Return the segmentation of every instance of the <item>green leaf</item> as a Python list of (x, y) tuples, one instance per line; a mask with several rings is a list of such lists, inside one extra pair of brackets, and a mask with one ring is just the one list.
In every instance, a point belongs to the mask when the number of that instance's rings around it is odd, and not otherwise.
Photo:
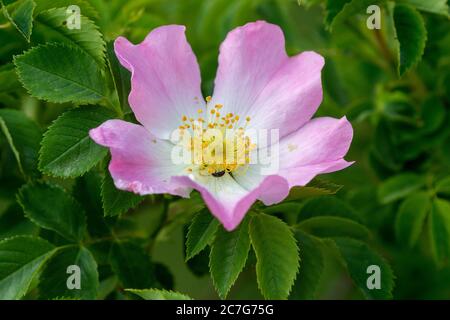
[(297, 230), (295, 234), (300, 250), (300, 258), (302, 262), (302, 265), (293, 286), (289, 299), (296, 299), (300, 300), (311, 299), (316, 299), (316, 291), (319, 285), (324, 268), (323, 245), (320, 240), (301, 231)]
[(256, 270), (258, 285), (263, 295), (267, 299), (287, 299), (299, 268), (299, 254), (297, 245), (291, 229), (281, 220), (273, 216), (260, 213), (252, 217), (250, 224), (250, 232), (251, 242), (256, 254), (257, 259)]
[(360, 222), (360, 218), (353, 208), (346, 203), (342, 200), (334, 196), (323, 196), (315, 198), (306, 201), (300, 210), (298, 217), (298, 221), (300, 221), (314, 217), (321, 216), (334, 216), (346, 218), (354, 220)]
[(131, 192), (120, 190), (115, 187), (113, 180), (109, 173), (110, 172), (105, 172), (101, 188), (101, 193), (103, 206), (104, 216), (116, 216), (122, 214), (135, 207), (144, 200), (144, 197), (138, 195)]
[(21, 112), (13, 109), (0, 109), (0, 129), (3, 133), (9, 145), (12, 150), (18, 164), (20, 170), (24, 175), (33, 176), (38, 176), (37, 164), (38, 152), (42, 135), (40, 129), (35, 122), (32, 121)]
[(174, 277), (169, 268), (165, 265), (161, 263), (154, 263), (155, 271), (155, 275), (157, 279), (158, 283), (157, 287), (160, 288), (167, 289), (165, 290), (170, 290), (174, 288)]
[(449, 0), (396, 0), (397, 2), (402, 3), (408, 4), (413, 6), (419, 10), (432, 13), (439, 14), (446, 16), (450, 15), (449, 14), (449, 8), (447, 2)]
[(42, 33), (48, 38), (57, 40), (61, 40), (73, 46), (78, 47), (97, 61), (100, 66), (103, 66), (105, 62), (105, 43), (96, 25), (88, 18), (82, 15), (80, 17), (81, 29), (69, 29), (66, 24), (67, 15), (66, 8), (54, 8), (49, 10), (40, 12), (40, 14), (36, 16), (35, 21), (39, 23), (35, 27), (36, 31), (42, 28)]
[(330, 30), (338, 23), (348, 18), (352, 18), (355, 19), (355, 15), (360, 14), (366, 14), (366, 10), (368, 6), (385, 2), (382, 0), (326, 0), (326, 13), (325, 22)]
[(383, 165), (382, 167), (376, 162), (371, 159), (373, 162), (372, 164), (377, 170), (379, 166), (384, 169), (387, 168), (393, 171), (397, 171), (401, 169), (402, 164), (399, 160), (399, 152), (394, 139), (395, 135), (392, 128), (392, 124), (384, 117), (380, 119), (375, 130), (374, 139), (374, 143), (372, 153), (369, 155)]
[(243, 220), (238, 228), (230, 233), (222, 227), (218, 230), (211, 249), (210, 256), (210, 270), (214, 285), (219, 295), (223, 299), (225, 299), (230, 289), (245, 266), (250, 248), (249, 226), (249, 219), (248, 217)]
[[(76, 246), (62, 249), (58, 249), (56, 253), (48, 262), (44, 269), (40, 278), (39, 286), (40, 298), (47, 299), (52, 299), (62, 297), (72, 299), (87, 299), (92, 300), (97, 298), (97, 291), (99, 284), (99, 277), (97, 269), (97, 264), (89, 250), (83, 247), (74, 247)], [(67, 284), (73, 284), (71, 276), (76, 274), (68, 271), (68, 266), (79, 266), (80, 274), (80, 289), (69, 289)]]
[(201, 251), (209, 244), (211, 243), (218, 228), (220, 223), (209, 211), (205, 209), (198, 213), (194, 218), (192, 222), (189, 227), (189, 230), (187, 234), (186, 245), (186, 261), (190, 259), (196, 255)]
[(46, 101), (59, 103), (72, 102), (79, 104), (85, 104), (98, 102), (105, 97), (105, 84), (101, 74), (101, 70), (96, 61), (84, 51), (75, 47), (71, 47), (61, 43), (58, 44), (51, 43), (34, 47), (23, 54), (14, 57), (14, 61), (19, 78), (23, 85), (32, 96)]
[(96, 144), (89, 136), (89, 130), (98, 126), (115, 115), (109, 110), (98, 106), (86, 106), (73, 109), (65, 113), (57, 119), (52, 124), (44, 135), (40, 152), (39, 166), (40, 170), (49, 175), (66, 178), (79, 176), (86, 172), (99, 162), (107, 153), (107, 149)]
[(446, 120), (446, 111), (445, 107), (442, 102), (439, 98), (435, 96), (431, 96), (431, 97), (424, 101), (421, 107), (421, 119), (422, 121), (420, 129), (420, 134), (431, 134), (437, 131), (442, 125)]
[(149, 257), (142, 248), (135, 244), (129, 241), (127, 242), (118, 242), (114, 243), (111, 250), (110, 261), (112, 269), (117, 275), (123, 286), (127, 288), (132, 288), (141, 289), (154, 287), (157, 281), (154, 272), (154, 266)]
[(13, 63), (9, 63), (0, 67), (0, 93), (3, 93), (13, 91), (18, 89), (22, 87), (17, 77), (14, 67)]
[(30, 42), (30, 37), (32, 32), (33, 24), (33, 12), (36, 6), (35, 2), (32, 0), (19, 0), (9, 6), (5, 6), (3, 1), (0, 0), (1, 5), (5, 16), (27, 41)]
[(82, 205), (86, 213), (88, 233), (92, 236), (101, 238), (111, 236), (112, 228), (116, 219), (112, 218), (105, 218), (103, 212), (101, 196), (101, 186), (102, 178), (98, 173), (93, 170), (91, 170), (78, 179), (73, 189), (73, 195), (78, 202)]
[(450, 196), (450, 176), (441, 180), (437, 183), (436, 188), (435, 187), (437, 193), (442, 195), (449, 196)]
[(331, 182), (316, 178), (312, 181), (306, 186), (302, 187), (295, 187), (291, 188), (288, 197), (283, 201), (294, 201), (301, 200), (312, 197), (328, 195), (336, 194), (342, 187), (341, 185), (338, 185)]
[(325, 21), (327, 25), (331, 27), (334, 19), (335, 19), (344, 8), (347, 4), (348, 4), (353, 1), (351, 0), (326, 0), (326, 14)]
[(24, 236), (18, 236), (0, 241), (0, 300), (20, 299), (26, 294), (32, 282), (41, 269), (44, 264), (53, 253), (54, 246), (42, 239), (36, 237)]
[(429, 195), (423, 191), (414, 193), (408, 196), (402, 203), (397, 214), (395, 228), (396, 236), (399, 242), (408, 247), (412, 248), (416, 243), (422, 231), (425, 220), (430, 207), (430, 200)]
[[(394, 276), (391, 268), (388, 263), (365, 243), (357, 240), (344, 238), (335, 238), (334, 242), (346, 267), (348, 270), (350, 276), (356, 285), (368, 299), (391, 299), (394, 285)], [(368, 285), (369, 277), (373, 274), (368, 272), (368, 267), (374, 265), (380, 267), (380, 289), (369, 289)]]
[(35, 0), (37, 6), (35, 10), (35, 15), (39, 14), (44, 11), (54, 8), (66, 8), (72, 5), (76, 5), (76, 6), (80, 7), (80, 12), (85, 16), (95, 20), (95, 19), (99, 18), (99, 15), (95, 8), (86, 0)]
[(440, 264), (446, 259), (450, 258), (450, 202), (436, 198), (433, 202), (432, 207), (429, 224), (430, 228), (431, 242), (431, 251), (436, 262)]
[(169, 211), (176, 213), (169, 215), (166, 225), (162, 227), (162, 228), (157, 235), (155, 240), (158, 242), (170, 240), (173, 232), (183, 226), (191, 222), (195, 215), (206, 207), (203, 201), (199, 201), (195, 194), (188, 199), (181, 199), (177, 201), (171, 203)]
[(78, 242), (82, 240), (86, 230), (86, 225), (85, 214), (81, 206), (68, 194), (61, 188), (50, 184), (39, 182), (30, 182), (22, 187), (19, 191), (17, 196), (19, 204), (21, 205), (27, 217), (40, 227), (54, 231), (70, 241)]
[(422, 16), (413, 7), (405, 5), (399, 5), (397, 4), (394, 9), (393, 17), (395, 28), (396, 38), (398, 42), (398, 72), (400, 76), (410, 69), (420, 61), (424, 52), (427, 39), (427, 33)]
[(171, 291), (156, 289), (145, 289), (141, 290), (133, 289), (124, 289), (129, 292), (130, 292), (139, 296), (145, 300), (191, 300), (193, 299), (188, 296), (180, 293), (179, 292)]
[(11, 237), (19, 235), (32, 235), (37, 233), (37, 227), (23, 215), (23, 210), (19, 205), (15, 204), (10, 206), (7, 210), (0, 215), (0, 240)]
[[(206, 247), (206, 248), (186, 262), (186, 264), (190, 272), (192, 272), (195, 276), (200, 277), (202, 277), (210, 273), (209, 261), (210, 259), (210, 247)], [(186, 229), (186, 235), (187, 233), (188, 226), (186, 226), (182, 229)]]
[(370, 231), (364, 226), (352, 220), (340, 217), (326, 216), (320, 216), (318, 217), (313, 217), (303, 221), (297, 225), (297, 229), (298, 228), (312, 235), (323, 238), (334, 237), (349, 237), (359, 239), (364, 241), (370, 239)]
[(392, 177), (384, 181), (380, 186), (378, 190), (378, 197), (379, 201), (383, 204), (387, 204), (405, 197), (409, 194), (419, 189), (424, 186), (425, 182), (424, 178), (418, 175), (411, 173), (403, 173)]

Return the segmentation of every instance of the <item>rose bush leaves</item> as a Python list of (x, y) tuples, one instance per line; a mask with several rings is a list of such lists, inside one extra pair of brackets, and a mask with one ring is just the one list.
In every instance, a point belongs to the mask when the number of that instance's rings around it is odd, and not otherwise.
[(108, 171), (105, 174), (101, 186), (101, 194), (103, 210), (105, 216), (116, 216), (121, 214), (137, 206), (141, 202), (143, 201), (144, 197), (138, 195), (131, 192), (119, 190), (115, 187), (113, 180)]
[(154, 273), (154, 266), (149, 257), (141, 247), (129, 241), (125, 242), (115, 242), (111, 248), (110, 259), (111, 265), (114, 271), (125, 288), (141, 289), (154, 287), (156, 285), (156, 281)]
[(449, 13), (449, 8), (447, 2), (449, 1), (445, 0), (430, 0), (426, 1), (418, 0), (396, 0), (400, 3), (403, 3), (411, 5), (415, 7), (419, 10), (432, 13), (443, 15), (448, 17)]
[(397, 44), (396, 53), (397, 72), (401, 76), (419, 62), (422, 58), (427, 40), (427, 30), (422, 16), (417, 10), (449, 16), (447, 0), (432, 0), (428, 1), (414, 0), (403, 0), (391, 1), (379, 0), (375, 1), (367, 0), (326, 0), (325, 3), (326, 12), (325, 23), (331, 29), (340, 22), (346, 21), (350, 18), (358, 14), (366, 14), (366, 9), (372, 5), (377, 5), (381, 7), (385, 7), (388, 11), (393, 10), (390, 14), (394, 27), (395, 40)]
[(184, 294), (177, 292), (164, 290), (152, 289), (139, 290), (133, 289), (127, 289), (127, 291), (139, 296), (143, 299), (146, 300), (191, 300), (193, 299)]
[(246, 218), (237, 229), (231, 232), (227, 232), (223, 227), (220, 227), (216, 234), (210, 253), (210, 260), (209, 265), (212, 279), (219, 295), (223, 299), (225, 299), (229, 291), (243, 269), (246, 263), (250, 248), (249, 223), (250, 218)]
[[(391, 299), (394, 286), (394, 275), (388, 263), (365, 243), (360, 241), (348, 238), (334, 238), (333, 241), (339, 252), (343, 262), (347, 268), (350, 276), (354, 282), (367, 298), (372, 299)], [(375, 266), (380, 269), (380, 279), (381, 283), (380, 287), (375, 290), (370, 288), (368, 285), (369, 278), (368, 267)]]

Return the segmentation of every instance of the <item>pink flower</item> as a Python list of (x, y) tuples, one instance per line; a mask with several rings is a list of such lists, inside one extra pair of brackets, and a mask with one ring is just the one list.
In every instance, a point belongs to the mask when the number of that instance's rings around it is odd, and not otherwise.
[[(219, 63), (213, 96), (203, 100), (200, 85), (200, 71), (194, 54), (186, 39), (183, 26), (172, 25), (156, 28), (137, 46), (120, 36), (115, 42), (115, 52), (122, 65), (132, 72), (132, 89), (128, 100), (140, 125), (118, 120), (110, 120), (90, 131), (91, 138), (97, 143), (110, 149), (112, 157), (109, 168), (117, 188), (141, 194), (167, 193), (184, 197), (188, 197), (193, 188), (198, 190), (214, 216), (218, 218), (227, 230), (233, 230), (240, 222), (252, 204), (257, 200), (269, 205), (283, 201), (292, 186), (303, 186), (317, 175), (340, 170), (352, 164), (343, 159), (349, 148), (353, 133), (351, 125), (346, 118), (336, 119), (327, 117), (311, 119), (322, 101), (321, 70), (324, 64), (324, 58), (315, 52), (305, 52), (290, 58), (286, 53), (283, 33), (279, 27), (260, 20), (235, 29), (229, 33), (220, 48)], [(185, 133), (192, 133), (195, 123), (200, 124), (204, 131), (210, 128), (231, 128), (238, 138), (241, 129), (279, 129), (279, 169), (268, 174), (262, 174), (262, 164), (252, 162), (248, 159), (262, 148), (249, 140), (244, 163), (229, 162), (209, 164), (205, 162), (174, 164), (172, 152), (174, 147), (171, 135), (178, 128)], [(203, 147), (209, 143), (203, 138), (198, 141)], [(242, 145), (237, 146), (232, 152), (238, 152)]]

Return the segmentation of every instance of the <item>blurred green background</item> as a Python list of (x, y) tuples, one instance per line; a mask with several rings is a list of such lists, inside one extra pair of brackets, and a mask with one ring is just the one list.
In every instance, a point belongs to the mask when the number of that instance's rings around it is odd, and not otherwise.
[[(253, 0), (93, 0), (69, 2), (80, 6), (82, 14), (92, 18), (108, 43), (121, 35), (138, 44), (155, 27), (168, 24), (186, 24), (188, 37), (201, 67), (204, 96), (212, 93), (219, 46), (229, 31), (250, 21), (263, 20), (279, 25), (285, 33), (287, 51), (291, 56), (305, 50), (313, 50), (324, 56), (326, 61), (322, 76), (324, 92), (324, 100), (316, 116), (348, 117), (354, 128), (354, 140), (346, 159), (356, 161), (354, 165), (340, 172), (322, 177), (343, 186), (335, 196), (307, 200), (299, 203), (295, 210), (311, 210), (314, 214), (333, 215), (351, 215), (373, 232), (372, 245), (392, 266), (396, 279), (393, 294), (395, 299), (450, 299), (450, 213), (447, 206), (436, 206), (436, 200), (448, 202), (450, 196), (450, 28), (446, 1), (371, 1), (381, 6), (381, 30), (369, 30), (366, 26), (368, 1), (323, 1)], [(0, 83), (0, 107), (21, 109), (44, 128), (72, 104), (47, 103), (30, 97), (9, 72), (12, 56), (36, 44), (52, 40), (54, 35), (36, 22), (29, 45), (14, 29), (4, 25), (0, 29)], [(160, 234), (153, 245), (152, 259), (167, 266), (174, 278), (175, 289), (196, 298), (217, 298), (208, 270), (208, 251), (203, 252), (187, 264), (184, 260), (184, 241), (188, 220)], [(333, 254), (324, 254), (325, 262), (317, 293), (319, 299), (350, 299), (363, 297)], [(122, 216), (122, 224), (128, 224), (137, 237), (148, 237), (162, 213), (157, 199), (147, 201), (131, 212)], [(229, 298), (262, 299), (258, 291), (254, 269), (246, 268), (232, 289)], [(405, 40), (396, 28), (392, 15), (394, 2), (405, 4), (419, 16), (419, 20), (408, 26), (411, 37)], [(18, 222), (4, 219), (0, 216), (0, 237), (27, 232), (31, 226), (21, 221), (21, 229), (10, 230)], [(417, 62), (399, 76), (399, 64), (409, 56), (403, 50), (409, 50)], [(2, 190), (1, 213), (14, 201), (10, 191)], [(3, 180), (14, 169), (11, 161), (3, 160), (0, 172)], [(353, 2), (359, 3), (348, 7), (334, 17), (332, 8)], [(4, 139), (0, 142), (2, 159), (10, 159)], [(280, 208), (279, 216), (290, 215)], [(431, 11), (425, 2), (435, 4)], [(405, 47), (399, 48), (399, 37)], [(422, 211), (420, 199), (426, 202)], [(249, 260), (256, 259), (251, 252)], [(420, 33), (424, 28), (426, 36)]]

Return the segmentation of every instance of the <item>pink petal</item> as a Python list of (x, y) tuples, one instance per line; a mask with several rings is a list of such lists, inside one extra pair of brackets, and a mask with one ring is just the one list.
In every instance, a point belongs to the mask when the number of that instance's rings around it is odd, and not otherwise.
[(220, 49), (219, 66), (215, 82), (214, 94), (211, 104), (222, 104), (225, 114), (230, 112), (240, 115), (241, 120), (248, 116), (252, 119), (248, 128), (280, 129), (280, 137), (298, 129), (309, 120), (316, 111), (322, 100), (321, 71), (324, 64), (324, 58), (313, 52), (305, 52), (289, 59), (286, 53), (283, 32), (278, 26), (261, 21), (257, 21), (235, 29), (228, 34)]
[(353, 130), (349, 121), (344, 117), (340, 119), (336, 119), (327, 117), (313, 119), (297, 131), (283, 138), (280, 142), (279, 156), (280, 162), (280, 170), (279, 174), (287, 179), (291, 187), (295, 185), (304, 185), (310, 181), (316, 174), (327, 173), (337, 171), (349, 166), (353, 162), (348, 162), (343, 159), (349, 149), (353, 135)]
[(264, 198), (267, 205), (278, 202), (285, 198), (288, 194), (289, 190), (287, 181), (283, 178), (278, 176), (268, 176), (263, 179), (261, 183), (252, 190), (248, 191), (238, 184), (230, 175), (227, 174), (220, 178), (208, 177), (201, 181), (195, 181), (188, 177), (178, 177), (174, 179), (180, 183), (193, 188), (199, 191), (212, 214), (221, 222), (226, 230), (231, 231), (238, 226), (253, 203), (260, 198)]
[(191, 189), (182, 186), (172, 181), (171, 177), (182, 174), (183, 168), (173, 165), (171, 157), (172, 144), (167, 141), (158, 139), (152, 135), (142, 126), (119, 120), (108, 120), (98, 127), (89, 131), (91, 138), (97, 143), (110, 149), (112, 159), (109, 165), (109, 170), (116, 186), (119, 189), (130, 191), (143, 195), (158, 193), (168, 193), (187, 197)]
[(131, 91), (129, 98), (130, 105), (138, 121), (159, 138), (169, 138), (170, 134), (180, 125), (182, 116), (192, 117), (197, 115), (197, 110), (204, 106), (200, 85), (201, 81), (199, 67), (194, 54), (185, 37), (185, 26), (171, 25), (157, 28), (150, 32), (142, 43), (134, 45), (121, 36), (115, 40), (115, 52), (122, 65), (132, 72)]

